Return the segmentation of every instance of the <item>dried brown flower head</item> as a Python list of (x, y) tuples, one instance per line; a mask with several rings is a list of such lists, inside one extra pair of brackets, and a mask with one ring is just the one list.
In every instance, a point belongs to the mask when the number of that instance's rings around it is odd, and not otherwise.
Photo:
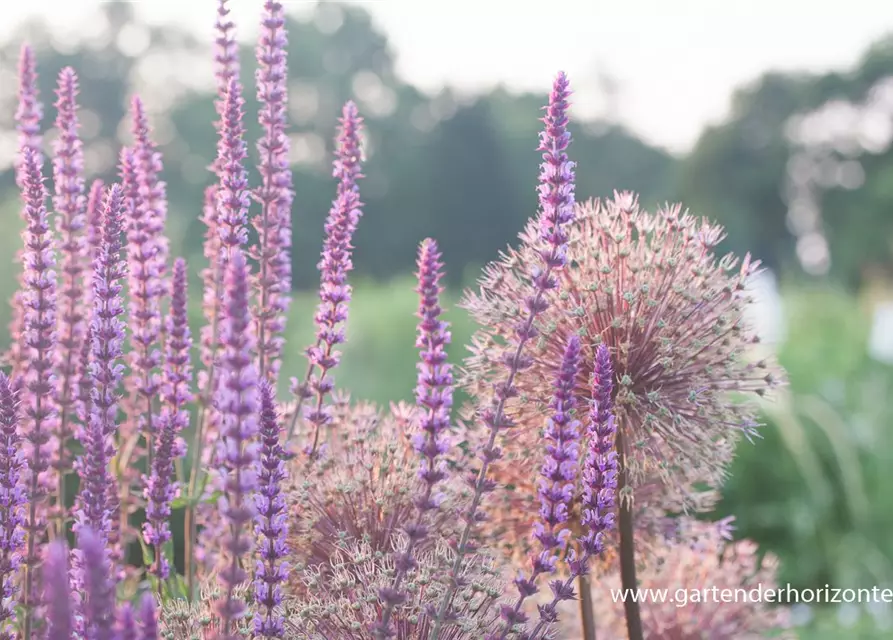
[[(579, 397), (588, 399), (595, 350), (601, 342), (609, 346), (615, 371), (614, 392), (618, 433), (630, 486), (621, 498), (642, 500), (649, 485), (649, 500), (657, 500), (661, 509), (698, 508), (701, 497), (691, 487), (719, 487), (739, 436), (753, 437), (757, 427), (753, 399), (779, 384), (782, 378), (771, 356), (761, 357), (754, 346), (758, 341), (743, 312), (752, 301), (746, 289), (747, 279), (758, 271), (758, 264), (747, 256), (741, 261), (730, 255), (719, 258), (712, 253), (724, 236), (722, 228), (670, 205), (653, 214), (641, 210), (633, 194), (616, 194), (613, 200), (577, 205), (577, 217), (570, 229), (569, 264), (561, 273), (561, 285), (539, 320), (540, 339), (532, 353), (534, 365), (520, 373), (515, 383), (520, 394), (508, 408), (518, 427), (507, 431), (503, 444), (514, 465), (526, 468), (540, 456), (540, 435), (552, 371), (556, 371), (569, 336), (576, 333), (583, 341), (583, 359), (578, 385)], [(519, 248), (509, 250), (485, 269), (479, 291), (465, 295), (464, 305), (481, 326), (474, 338), (463, 381), (472, 398), (483, 398), (501, 369), (499, 345), (509, 339), (520, 318), (520, 303), (533, 292), (526, 276), (535, 260), (534, 229), (528, 226)], [(667, 485), (667, 491), (653, 490), (654, 483)]]
[[(750, 597), (758, 588), (764, 593), (778, 588), (776, 580), (777, 559), (770, 555), (764, 556), (761, 561), (756, 545), (748, 540), (733, 542), (728, 539), (723, 523), (707, 523), (684, 519), (674, 544), (655, 546), (652, 552), (642, 555), (639, 589), (664, 590), (668, 601), (661, 603), (651, 601), (642, 603), (641, 610), (646, 640), (740, 640), (764, 638), (768, 632), (784, 629), (789, 626), (787, 610)], [(620, 573), (615, 571), (594, 581), (592, 596), (595, 608), (599, 639), (618, 640), (627, 637), (622, 601), (614, 602), (611, 590), (621, 590)], [(574, 611), (567, 610), (560, 623), (562, 629), (578, 631), (579, 622)]]

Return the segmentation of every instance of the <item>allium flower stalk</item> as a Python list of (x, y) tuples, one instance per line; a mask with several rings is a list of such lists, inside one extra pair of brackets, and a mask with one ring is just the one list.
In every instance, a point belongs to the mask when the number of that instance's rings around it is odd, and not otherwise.
[[(36, 60), (32, 49), (27, 45), (23, 45), (20, 53), (19, 72), (18, 106), (15, 116), (18, 133), (18, 153), (15, 159), (15, 172), (17, 184), (21, 190), (27, 189), (27, 169), (25, 163), (25, 157), (29, 150), (34, 156), (35, 162), (39, 167), (44, 163), (41, 148), (42, 138), (40, 134), (40, 127), (43, 116), (43, 106), (39, 99), (37, 80)], [(19, 288), (13, 297), (11, 306), (12, 316), (8, 335), (14, 337), (24, 335), (25, 299), (26, 293), (25, 274), (23, 270), (19, 277)], [(11, 368), (11, 375), (18, 376), (24, 373), (22, 367), (26, 354), (21, 341), (13, 339), (6, 359)], [(27, 226), (27, 209), (22, 209), (21, 214)], [(24, 254), (20, 253), (17, 258), (24, 263)]]
[[(88, 423), (84, 430), (83, 455), (79, 462), (79, 472), (82, 479), (76, 514), (76, 530), (89, 530), (98, 537), (103, 546), (109, 544), (112, 533), (115, 510), (114, 497), (116, 484), (110, 468), (111, 461), (115, 454), (115, 436), (118, 426), (117, 417), (119, 406), (125, 326), (123, 319), (122, 281), (126, 274), (121, 241), (123, 211), (122, 190), (116, 183), (108, 189), (103, 208), (103, 239), (100, 253), (94, 257), (93, 286), (92, 354), (90, 368), (92, 383), (90, 413)], [(113, 549), (116, 559), (122, 556), (120, 549)]]
[[(566, 152), (571, 140), (567, 127), (570, 90), (566, 74), (560, 73), (554, 83), (544, 119), (545, 129), (540, 135), (540, 149), (544, 153), (540, 172), (537, 259), (526, 275), (533, 289), (523, 302), (524, 317), (518, 318), (501, 362), (508, 369), (504, 381), (494, 383), (489, 407), (480, 409), (480, 418), (488, 430), (487, 442), (480, 450), (481, 468), (472, 480), (473, 495), (470, 505), (463, 515), (466, 525), (458, 544), (452, 575), (459, 576), (475, 525), (485, 517), (479, 508), (484, 496), (495, 488), (488, 478), (489, 466), (503, 455), (495, 443), (499, 433), (514, 426), (514, 422), (505, 412), (507, 400), (516, 396), (515, 377), (531, 366), (532, 360), (525, 352), (526, 344), (539, 334), (534, 322), (549, 306), (549, 294), (559, 287), (557, 275), (566, 264), (569, 223), (574, 219), (574, 164), (569, 160)], [(454, 581), (443, 598), (438, 609), (432, 640), (437, 640), (457, 585)]]
[[(571, 554), (568, 563), (570, 571), (567, 580), (555, 580), (551, 585), (553, 599), (549, 604), (539, 607), (540, 619), (530, 638), (535, 639), (557, 621), (557, 608), (560, 602), (575, 598), (573, 582), (588, 573), (590, 561), (604, 552), (604, 537), (614, 526), (618, 487), (618, 457), (615, 448), (616, 429), (612, 398), (613, 382), (613, 371), (609, 350), (602, 344), (597, 351), (595, 369), (592, 384), (592, 398), (588, 434), (587, 456), (583, 466), (584, 502), (582, 523), (587, 532), (576, 540), (580, 550)], [(585, 637), (594, 637), (592, 621), (583, 620)]]
[(223, 496), (220, 500), (220, 511), (227, 526), (219, 542), (223, 550), (218, 575), (223, 594), (216, 607), (220, 620), (220, 638), (237, 638), (236, 625), (246, 612), (246, 606), (237, 593), (237, 588), (249, 577), (243, 567), (249, 558), (253, 547), (250, 525), (256, 510), (250, 495), (257, 489), (257, 450), (258, 383), (254, 360), (255, 341), (249, 307), (248, 270), (244, 254), (236, 247), (228, 259), (224, 321), (220, 340), (224, 347), (221, 359), (221, 376), (217, 392), (217, 406), (221, 413), (221, 438), (217, 454)]
[(47, 196), (38, 155), (26, 148), (24, 156), (23, 177), (24, 181), (23, 196), (27, 225), (23, 233), (25, 246), (24, 335), (13, 339), (22, 341), (26, 348), (24, 356), (25, 384), (28, 394), (23, 431), (26, 442), (29, 474), (28, 483), (27, 549), (23, 591), (26, 610), (24, 625), (25, 637), (30, 637), (35, 607), (39, 601), (36, 576), (41, 561), (39, 544), (46, 532), (46, 499), (49, 480), (46, 476), (50, 466), (49, 440), (57, 417), (55, 406), (56, 377), (54, 371), (57, 328), (56, 316), (57, 302), (54, 241), (47, 219), (46, 200)]
[(344, 342), (351, 288), (347, 281), (347, 274), (352, 268), (352, 238), (362, 213), (357, 180), (363, 176), (360, 171), (362, 122), (354, 102), (347, 102), (343, 109), (336, 145), (336, 156), (333, 165), (333, 176), (338, 179), (337, 193), (325, 225), (324, 249), (318, 267), (321, 275), (320, 302), (314, 319), (317, 326), (317, 339), (315, 344), (307, 349), (309, 364), (303, 383), (292, 382), (298, 398), (287, 440), (291, 440), (305, 400), (315, 397), (315, 402), (305, 417), (313, 427), (313, 440), (306, 450), (311, 459), (317, 454), (321, 429), (331, 422), (330, 412), (325, 405), (326, 396), (333, 390), (334, 383), (330, 373), (340, 363), (340, 353), (335, 347)]
[(20, 449), (21, 437), (18, 432), (20, 419), (19, 410), (19, 390), (5, 374), (0, 373), (0, 640), (11, 640), (15, 636), (10, 631), (16, 620), (15, 612), (19, 594), (18, 571), (21, 564), (25, 538), (25, 512), (27, 501), (22, 481), (25, 461)]
[(554, 573), (557, 558), (565, 550), (570, 532), (565, 525), (574, 495), (574, 484), (579, 464), (580, 423), (574, 416), (576, 401), (574, 394), (579, 368), (581, 344), (578, 336), (572, 336), (568, 341), (554, 387), (555, 391), (550, 407), (553, 413), (546, 426), (546, 457), (540, 471), (538, 494), (540, 505), (540, 518), (535, 525), (533, 534), (542, 550), (531, 558), (532, 571), (528, 578), (520, 574), (514, 582), (519, 594), (513, 606), (503, 605), (501, 612), (503, 626), (498, 638), (504, 640), (514, 627), (527, 621), (523, 608), (525, 601), (538, 592), (537, 580), (540, 575)]
[(419, 431), (414, 437), (412, 445), (422, 460), (418, 475), (422, 487), (421, 494), (416, 496), (417, 515), (405, 528), (408, 540), (405, 550), (401, 551), (396, 562), (396, 571), (392, 584), (378, 595), (385, 605), (380, 622), (374, 630), (382, 639), (392, 632), (390, 620), (394, 607), (403, 602), (408, 595), (401, 588), (408, 573), (416, 567), (415, 550), (417, 544), (428, 537), (428, 528), (425, 521), (429, 513), (439, 509), (443, 497), (435, 492), (435, 488), (446, 476), (445, 465), (440, 457), (449, 450), (448, 430), (450, 423), (453, 377), (447, 359), (446, 347), (451, 338), (447, 323), (440, 319), (442, 311), (439, 300), (443, 288), (440, 283), (443, 266), (436, 242), (431, 239), (425, 239), (419, 249), (417, 265), (418, 291), (420, 298), (418, 314), (419, 320), (416, 346), (421, 349), (416, 391), (416, 401), (420, 412)]
[(291, 286), (291, 206), (293, 198), (289, 153), (289, 141), (286, 134), (287, 114), (287, 35), (282, 4), (274, 0), (266, 0), (260, 38), (257, 48), (257, 97), (260, 104), (259, 120), (264, 134), (258, 143), (259, 163), (258, 168), (262, 178), (262, 186), (254, 193), (261, 206), (260, 214), (252, 220), (258, 235), (258, 244), (251, 248), (251, 256), (259, 263), (256, 278), (256, 331), (258, 338), (258, 367), (260, 378), (276, 382), (284, 340), (282, 336)]
[(72, 601), (72, 596), (69, 586), (68, 548), (63, 540), (57, 539), (48, 545), (44, 566), (43, 577), (43, 601), (47, 606), (47, 625), (44, 637), (48, 640), (72, 640), (74, 636), (74, 625)]
[(192, 373), (190, 359), (192, 340), (188, 324), (187, 302), (188, 304), (186, 261), (178, 258), (174, 263), (171, 284), (171, 297), (170, 312), (167, 318), (165, 363), (160, 392), (163, 404), (159, 419), (159, 427), (150, 475), (145, 487), (146, 509), (146, 521), (144, 525), (144, 538), (147, 544), (154, 548), (155, 562), (152, 571), (160, 582), (168, 577), (169, 567), (163, 552), (163, 545), (171, 539), (170, 520), (172, 502), (179, 492), (178, 484), (173, 480), (175, 461), (185, 454), (185, 448), (180, 436), (181, 432), (190, 425), (187, 404), (192, 400), (191, 387)]
[(288, 516), (283, 484), (287, 477), (284, 463), (285, 451), (281, 443), (282, 428), (277, 410), (273, 388), (268, 381), (260, 381), (261, 406), (260, 415), (260, 457), (258, 467), (258, 489), (255, 497), (257, 514), (255, 518), (255, 527), (259, 548), (254, 578), (255, 590), (255, 600), (258, 611), (255, 618), (255, 631), (258, 636), (268, 638), (284, 638), (284, 617), (279, 609), (282, 600), (281, 585), (287, 578), (287, 566), (284, 559), (288, 554)]
[(58, 522), (57, 531), (64, 532), (66, 513), (66, 476), (71, 470), (71, 462), (68, 458), (68, 447), (72, 429), (72, 421), (76, 416), (76, 398), (78, 386), (78, 377), (81, 373), (80, 360), (85, 330), (84, 309), (91, 308), (83, 304), (84, 291), (82, 276), (88, 256), (86, 240), (84, 235), (86, 206), (82, 143), (78, 134), (77, 102), (78, 80), (73, 68), (67, 67), (59, 75), (56, 107), (58, 111), (56, 122), (58, 137), (54, 142), (53, 172), (55, 193), (53, 202), (57, 217), (57, 231), (60, 238), (61, 270), (60, 307), (56, 359), (56, 370), (60, 377), (55, 399), (59, 413), (56, 440), (57, 457), (55, 463), (58, 482), (56, 500)]
[(96, 534), (87, 526), (78, 531), (78, 549), (82, 564), (84, 595), (84, 604), (83, 609), (85, 636), (86, 640), (115, 640), (116, 600), (114, 584), (111, 578), (112, 572), (107, 548), (101, 536)]

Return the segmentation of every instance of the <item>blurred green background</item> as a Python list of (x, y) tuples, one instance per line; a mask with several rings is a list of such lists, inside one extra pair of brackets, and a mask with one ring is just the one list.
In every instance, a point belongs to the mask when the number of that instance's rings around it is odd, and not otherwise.
[[(851, 70), (819, 74), (769, 72), (738, 91), (725, 121), (705, 129), (690, 152), (672, 155), (612, 121), (574, 121), (572, 156), (578, 163), (578, 198), (609, 196), (615, 188), (636, 190), (645, 206), (676, 200), (727, 225), (729, 250), (754, 252), (773, 272), (760, 291), (759, 317), (790, 375), (790, 389), (765, 412), (764, 440), (741, 446), (720, 510), (737, 516), (738, 532), (782, 557), (780, 582), (800, 587), (893, 587), (893, 323), (889, 312), (893, 290), (893, 38), (874, 43)], [(303, 347), (311, 340), (316, 262), (333, 187), (329, 169), (332, 135), (341, 102), (357, 98), (368, 125), (366, 178), (362, 185), (365, 213), (356, 237), (356, 294), (351, 306), (347, 347), (337, 383), (357, 397), (381, 401), (411, 399), (415, 372), (413, 262), (416, 245), (426, 235), (439, 240), (449, 272), (448, 318), (453, 324), (453, 359), (458, 362), (474, 327), (455, 305), (463, 286), (472, 286), (477, 270), (513, 239), (535, 207), (537, 117), (546, 94), (518, 94), (498, 87), (468, 98), (447, 89), (430, 95), (406, 83), (395, 71), (393, 49), (362, 7), (325, 4), (290, 20), (291, 111), (295, 170), (294, 261), (296, 294), (289, 322), (285, 377), (303, 369)], [(83, 133), (90, 175), (113, 179), (118, 136), (128, 137), (124, 108), (133, 89), (143, 90), (164, 153), (173, 251), (201, 265), (200, 206), (215, 143), (211, 86), (167, 78), (162, 88), (146, 68), (193, 65), (210, 73), (208, 49), (186, 30), (139, 25), (129, 3), (102, 3), (94, 32), (59, 44), (40, 21), (30, 22), (11, 40), (0, 44), (0, 229), (0, 299), (8, 299), (15, 283), (12, 256), (18, 248), (19, 206), (9, 163), (14, 149), (15, 63), (23, 36), (37, 48), (43, 101), (50, 104), (56, 70), (70, 64), (80, 72)], [(889, 606), (800, 607), (794, 612), (804, 638), (893, 638), (893, 609)], [(256, 106), (251, 95), (247, 107), (250, 140), (257, 140)], [(244, 80), (253, 72), (253, 55), (247, 43), (242, 55)], [(141, 30), (141, 47), (133, 48), (133, 29)], [(8, 307), (1, 306), (0, 323), (8, 323)]]

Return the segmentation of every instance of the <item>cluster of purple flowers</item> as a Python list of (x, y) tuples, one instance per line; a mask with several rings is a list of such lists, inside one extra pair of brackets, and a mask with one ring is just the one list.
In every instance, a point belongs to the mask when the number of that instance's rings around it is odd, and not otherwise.
[[(217, 154), (201, 217), (206, 226), (202, 296), (205, 324), (198, 335), (201, 369), (194, 377), (186, 260), (170, 256), (163, 164), (140, 98), (132, 99), (132, 144), (120, 150), (119, 184), (86, 184), (77, 113), (78, 76), (68, 67), (59, 74), (52, 164), (53, 214), (48, 213), (35, 57), (27, 47), (22, 50), (18, 112), (19, 150), (15, 165), (25, 223), (21, 286), (14, 299), (9, 373), (0, 373), (0, 638), (113, 640), (195, 637), (194, 622), (207, 638), (319, 638), (312, 629), (347, 629), (325, 640), (357, 638), (447, 640), (475, 637), (536, 640), (552, 637), (562, 602), (573, 599), (612, 537), (624, 462), (615, 415), (617, 348), (584, 332), (558, 333), (548, 318), (570, 316), (564, 304), (577, 216), (574, 164), (569, 158), (569, 81), (562, 72), (554, 81), (540, 136), (539, 212), (523, 236), (528, 254), (516, 276), (525, 282), (511, 301), (510, 329), (485, 352), (498, 365), (483, 380), (471, 421), (479, 426), (470, 461), (453, 446), (453, 371), (446, 358), (451, 336), (441, 305), (443, 265), (436, 241), (426, 238), (418, 249), (418, 365), (415, 407), (394, 412), (406, 450), (413, 458), (403, 520), (382, 526), (384, 541), (366, 530), (352, 540), (332, 540), (326, 560), (302, 555), (289, 534), (298, 512), (314, 505), (307, 486), (331, 467), (341, 432), (352, 429), (372, 442), (374, 425), (340, 416), (332, 371), (339, 365), (351, 298), (352, 242), (364, 207), (360, 197), (363, 121), (353, 101), (343, 105), (332, 173), (338, 184), (325, 225), (315, 337), (303, 378), (292, 378), (293, 403), (279, 403), (277, 393), (291, 283), (292, 174), (289, 166), (287, 36), (283, 5), (265, 0), (258, 47), (256, 81), (261, 137), (257, 144), (259, 186), (250, 186), (239, 51), (226, 0), (218, 0), (216, 31)], [(496, 590), (485, 555), (488, 497), (503, 488), (494, 472), (505, 466), (503, 444), (519, 433), (529, 375), (545, 362), (548, 399), (539, 406), (537, 505), (524, 534), (536, 550), (524, 561), (530, 568)], [(310, 562), (309, 587), (349, 593), (354, 621), (314, 625), (289, 593), (291, 568)], [(172, 553), (172, 516), (179, 503), (185, 514), (182, 581)], [(531, 615), (543, 576), (551, 576), (550, 592)], [(545, 344), (561, 353), (559, 361), (535, 357)], [(69, 505), (66, 480), (77, 474), (78, 494)], [(176, 602), (188, 602), (199, 614), (170, 613)], [(128, 562), (137, 543), (144, 552), (140, 567)], [(119, 603), (118, 596), (138, 583), (140, 594)], [(353, 550), (356, 567), (345, 567), (344, 556)], [(499, 601), (490, 612), (474, 603)], [(75, 549), (65, 546), (71, 523)], [(373, 462), (356, 473), (376, 473)], [(367, 557), (370, 542), (383, 543)], [(182, 437), (192, 427), (192, 443)]]

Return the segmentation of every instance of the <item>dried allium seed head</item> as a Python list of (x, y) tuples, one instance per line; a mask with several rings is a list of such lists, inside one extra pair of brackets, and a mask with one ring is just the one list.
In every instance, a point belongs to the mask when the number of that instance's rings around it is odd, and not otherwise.
[[(680, 587), (717, 589), (719, 594), (725, 589), (750, 591), (759, 587), (765, 592), (777, 588), (776, 578), (777, 560), (770, 554), (761, 559), (756, 545), (748, 540), (731, 542), (723, 522), (709, 523), (683, 519), (676, 543), (656, 546), (650, 554), (640, 556), (644, 564), (639, 573), (639, 588), (644, 589), (662, 589), (673, 595)], [(726, 602), (708, 592), (707, 598), (697, 598), (690, 591), (687, 606), (679, 606), (679, 602), (653, 603), (642, 604), (642, 618), (646, 640), (661, 640), (731, 640), (764, 638), (771, 632), (788, 627), (787, 610), (762, 602), (750, 602), (739, 596), (738, 601)], [(611, 601), (610, 589), (621, 589), (619, 573), (615, 571), (594, 581), (593, 597), (599, 629), (599, 638), (613, 640), (627, 637), (622, 604)], [(575, 606), (568, 608), (560, 623), (560, 630), (570, 633), (569, 638), (580, 628)]]
[[(545, 382), (558, 365), (569, 336), (578, 334), (583, 344), (583, 364), (576, 384), (579, 397), (588, 397), (597, 346), (605, 343), (615, 366), (614, 395), (617, 428), (623, 434), (634, 493), (621, 498), (639, 500), (649, 494), (640, 490), (655, 483), (670, 487), (650, 494), (664, 506), (697, 508), (701, 495), (689, 495), (695, 482), (711, 487), (719, 485), (740, 435), (756, 435), (755, 408), (744, 396), (762, 396), (782, 381), (772, 357), (760, 359), (753, 346), (757, 339), (742, 315), (750, 301), (746, 281), (759, 267), (747, 256), (740, 262), (730, 254), (718, 259), (712, 251), (723, 236), (722, 228), (682, 212), (678, 206), (663, 208), (654, 215), (641, 210), (632, 194), (617, 194), (613, 200), (578, 205), (576, 222), (571, 226), (567, 268), (562, 272), (560, 293), (554, 292), (537, 325), (542, 334), (534, 351), (534, 364), (516, 378), (519, 396), (507, 410), (518, 426), (504, 445), (508, 455), (526, 463), (539, 453), (539, 432), (550, 390)], [(522, 313), (517, 302), (534, 292), (525, 275), (538, 258), (534, 248), (537, 230), (532, 224), (521, 236), (523, 243), (486, 268), (479, 292), (467, 294), (464, 304), (483, 328), (476, 334), (464, 384), (473, 397), (486, 397), (489, 382), (501, 371), (499, 344), (510, 339)]]
[[(332, 406), (333, 426), (328, 456), (319, 462), (308, 478), (301, 460), (301, 473), (290, 474), (297, 484), (287, 489), (292, 515), (289, 546), (293, 553), (291, 565), (320, 566), (329, 562), (346, 540), (365, 541), (375, 553), (390, 554), (404, 527), (416, 513), (415, 499), (418, 480), (418, 459), (410, 438), (411, 432), (403, 430), (400, 421), (389, 415), (384, 415), (373, 405), (361, 403), (351, 407), (343, 396)], [(453, 533), (457, 523), (449, 516), (450, 510), (444, 505), (428, 522), (429, 536), (416, 547), (423, 553), (431, 550), (437, 541)], [(439, 485), (447, 503), (457, 495), (460, 489), (448, 480)], [(303, 585), (299, 579), (291, 583), (292, 590), (302, 591)]]
[[(365, 640), (370, 637), (369, 630), (380, 618), (383, 606), (379, 598), (381, 590), (388, 588), (396, 569), (393, 559), (398, 555), (376, 552), (368, 541), (345, 541), (339, 543), (326, 565), (306, 568), (300, 573), (306, 585), (303, 590), (306, 595), (290, 605), (294, 612), (292, 619), (302, 631), (295, 637), (307, 637), (311, 640)], [(466, 558), (460, 582), (464, 586), (453, 596), (455, 623), (444, 626), (439, 637), (443, 640), (479, 640), (497, 629), (499, 610), (495, 603), (507, 587), (497, 570), (482, 553)], [(429, 637), (432, 630), (431, 609), (443, 595), (446, 588), (445, 579), (455, 553), (444, 543), (418, 554), (416, 568), (409, 572), (404, 587), (407, 597), (394, 609), (390, 637), (394, 640), (412, 640)]]

